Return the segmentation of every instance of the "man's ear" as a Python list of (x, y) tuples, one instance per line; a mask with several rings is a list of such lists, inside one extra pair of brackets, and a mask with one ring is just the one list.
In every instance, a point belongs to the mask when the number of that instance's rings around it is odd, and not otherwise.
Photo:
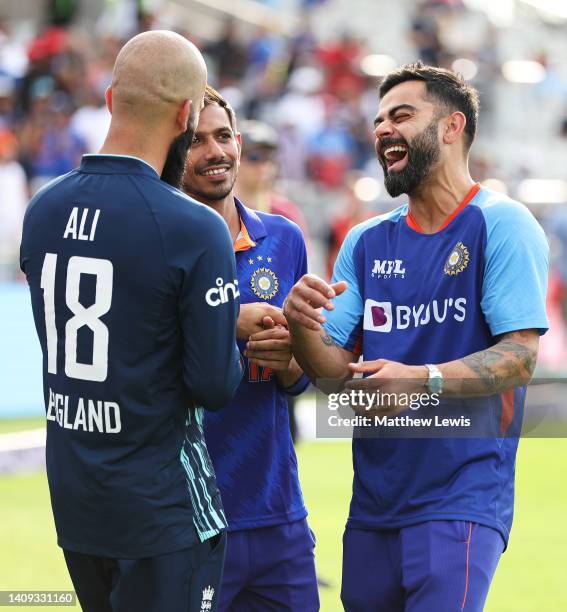
[(235, 136), (236, 142), (237, 140), (238, 156), (238, 161), (240, 161), (242, 149), (242, 137), (240, 132), (236, 132)]
[(445, 119), (442, 138), (445, 144), (453, 144), (460, 138), (464, 131), (466, 126), (466, 117), (462, 112), (458, 111), (452, 113)]
[(106, 90), (105, 93), (105, 99), (106, 105), (111, 115), (112, 113), (112, 90), (110, 85)]
[(176, 120), (177, 126), (181, 134), (187, 130), (187, 128), (192, 106), (192, 101), (188, 99), (184, 101), (178, 112)]

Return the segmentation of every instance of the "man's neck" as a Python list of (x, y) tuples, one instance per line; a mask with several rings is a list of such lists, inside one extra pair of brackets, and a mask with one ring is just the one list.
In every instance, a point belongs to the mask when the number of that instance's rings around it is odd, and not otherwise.
[(453, 173), (440, 171), (430, 176), (418, 190), (410, 195), (409, 202), (411, 215), (425, 233), (434, 233), (440, 229), (446, 220), (460, 205), (475, 184), (467, 170), (459, 173)]
[(154, 168), (159, 176), (162, 173), (169, 148), (165, 142), (161, 143), (155, 139), (151, 138), (147, 135), (142, 139), (138, 136), (133, 137), (130, 130), (111, 128), (107, 137), (99, 153), (101, 154), (122, 155), (126, 155), (136, 157), (144, 161)]
[(227, 225), (233, 242), (235, 242), (240, 232), (240, 219), (236, 205), (233, 192), (232, 192), (221, 200), (207, 201), (201, 198), (193, 196), (194, 198), (212, 208), (223, 217)]

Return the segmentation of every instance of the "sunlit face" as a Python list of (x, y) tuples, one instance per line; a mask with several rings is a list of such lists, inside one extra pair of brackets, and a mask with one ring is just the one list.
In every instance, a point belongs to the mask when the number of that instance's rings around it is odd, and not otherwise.
[(240, 157), (240, 135), (234, 133), (226, 110), (216, 104), (209, 104), (201, 112), (195, 134), (187, 161), (186, 170), (183, 183), (185, 192), (201, 202), (215, 202), (223, 199), (231, 193), (238, 173)]
[(391, 196), (396, 197), (403, 193), (411, 194), (419, 187), (439, 160), (440, 150), (438, 127), (441, 110), (425, 97), (425, 83), (418, 81), (409, 81), (395, 86), (381, 99), (378, 113), (374, 122), (375, 146), (378, 159), (384, 170), (385, 185)]

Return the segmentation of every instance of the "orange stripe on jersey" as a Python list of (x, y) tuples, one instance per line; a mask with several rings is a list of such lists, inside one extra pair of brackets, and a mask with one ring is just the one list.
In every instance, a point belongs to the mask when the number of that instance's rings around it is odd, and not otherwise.
[(241, 217), (240, 219), (240, 235), (234, 243), (234, 249), (235, 253), (248, 250), (251, 248), (256, 246), (256, 243), (252, 240), (246, 227)]
[(465, 584), (465, 588), (463, 600), (461, 606), (461, 610), (464, 610), (467, 600), (469, 581), (469, 574), (470, 552), (470, 547), (472, 535), (472, 523), (469, 523), (469, 533), (468, 538), (466, 541), (467, 546), (466, 557), (466, 563)]
[[(480, 184), (476, 183), (469, 191), (463, 201), (459, 205), (445, 220), (438, 231), (444, 230), (454, 219), (470, 202), (478, 192), (480, 189)], [(409, 227), (415, 231), (420, 233), (424, 233), (423, 229), (415, 219), (410, 211), (408, 211), (406, 221)]]
[(505, 435), (509, 427), (513, 420), (514, 416), (514, 387), (501, 393), (502, 407), (502, 411), (500, 425), (500, 431), (501, 435)]

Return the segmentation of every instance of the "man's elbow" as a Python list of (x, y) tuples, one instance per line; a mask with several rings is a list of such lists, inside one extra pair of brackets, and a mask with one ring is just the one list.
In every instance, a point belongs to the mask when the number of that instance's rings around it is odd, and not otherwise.
[(231, 402), (236, 392), (241, 381), (243, 371), (240, 364), (236, 364), (232, 367), (224, 371), (219, 370), (218, 373), (207, 377), (206, 384), (195, 394), (197, 403), (207, 410), (212, 411), (218, 411)]
[(528, 385), (531, 381), (534, 375), (536, 367), (537, 361), (537, 350), (534, 350), (531, 359), (527, 360), (528, 361), (521, 366), (519, 374), (521, 387), (522, 386)]

